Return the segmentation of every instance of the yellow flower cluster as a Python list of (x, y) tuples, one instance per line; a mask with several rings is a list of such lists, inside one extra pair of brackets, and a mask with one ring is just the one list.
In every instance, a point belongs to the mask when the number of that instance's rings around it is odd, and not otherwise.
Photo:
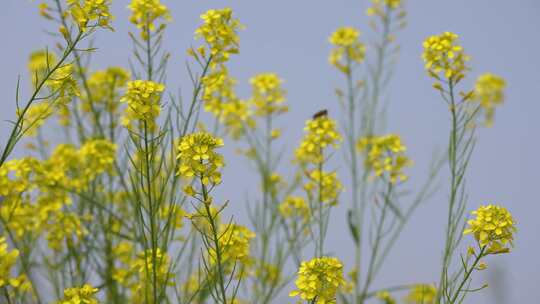
[(372, 6), (367, 9), (366, 14), (369, 16), (375, 16), (373, 15), (381, 16), (385, 16), (387, 13), (387, 11), (391, 11), (400, 8), (402, 4), (402, 0), (371, 0), (372, 4)]
[(478, 77), (473, 93), (472, 100), (478, 102), (485, 115), (485, 123), (488, 127), (492, 125), (496, 107), (500, 105), (504, 102), (504, 90), (506, 86), (505, 80), (501, 77), (490, 73), (486, 73)]
[[(235, 224), (221, 224), (220, 229), (219, 243), (222, 253), (221, 257), (223, 263), (228, 271), (232, 271), (232, 270), (236, 263), (240, 263), (244, 265), (250, 262), (250, 241), (256, 236), (254, 232), (243, 226)], [(209, 253), (211, 264), (215, 263), (215, 253), (212, 248)]]
[(298, 273), (298, 277), (295, 283), (297, 290), (292, 291), (289, 295), (293, 297), (299, 296), (302, 300), (309, 301), (316, 301), (311, 303), (323, 304), (336, 303), (336, 294), (340, 288), (345, 282), (342, 263), (335, 257), (322, 257), (320, 258), (315, 258), (309, 261), (302, 262)]
[(81, 221), (91, 219), (87, 216), (80, 217), (69, 212), (64, 213), (63, 208), (71, 203), (69, 191), (77, 192), (85, 190), (96, 177), (110, 168), (114, 160), (115, 150), (115, 144), (101, 140), (86, 142), (79, 151), (71, 145), (58, 145), (48, 159), (41, 161), (30, 157), (19, 160), (12, 160), (5, 163), (0, 168), (0, 195), (4, 198), (0, 208), (0, 216), (17, 238), (27, 235), (38, 236), (45, 232), (49, 233), (48, 238), (54, 248), (60, 250), (64, 239), (78, 239), (85, 234), (84, 226)]
[(346, 74), (350, 73), (352, 66), (363, 62), (365, 58), (366, 46), (359, 40), (360, 32), (356, 29), (352, 27), (340, 27), (329, 37), (329, 41), (334, 47), (331, 51), (329, 57), (329, 63), (337, 68), (342, 72)]
[(58, 212), (46, 224), (45, 229), (47, 232), (46, 238), (48, 243), (49, 248), (56, 252), (60, 252), (64, 249), (64, 245), (67, 243), (69, 247), (76, 247), (80, 246), (80, 241), (83, 241), (83, 237), (87, 235), (88, 231), (83, 224), (83, 220), (90, 221), (91, 217), (81, 217), (74, 213)]
[(295, 153), (296, 159), (302, 163), (308, 163), (319, 164), (325, 161), (324, 156), (324, 149), (329, 146), (337, 147), (342, 138), (338, 131), (336, 122), (327, 116), (320, 116), (307, 121), (304, 130), (306, 133)]
[(464, 231), (465, 234), (473, 234), (480, 247), (487, 247), (487, 253), (502, 253), (509, 252), (510, 248), (508, 246), (512, 246), (513, 236), (516, 231), (515, 223), (509, 211), (503, 207), (494, 205), (489, 205), (485, 206), (481, 206), (476, 210), (471, 213), (477, 217), (468, 221), (469, 228)]
[(391, 134), (383, 136), (362, 137), (357, 143), (357, 148), (359, 151), (367, 154), (365, 158), (365, 166), (369, 169), (374, 171), (376, 176), (378, 177), (382, 176), (386, 172), (391, 183), (395, 183), (400, 180), (405, 181), (408, 177), (403, 173), (403, 169), (411, 165), (412, 161), (404, 154), (406, 147), (403, 145), (399, 136), (394, 134)]
[(19, 255), (19, 251), (17, 250), (8, 251), (8, 245), (6, 241), (5, 237), (0, 237), (0, 288), (4, 287), (9, 284), (11, 279), (12, 281), (11, 274), (11, 270), (16, 263)]
[[(22, 127), (26, 135), (31, 136), (35, 136), (37, 133), (37, 131), (53, 113), (53, 108), (51, 104), (46, 102), (41, 102), (39, 103), (35, 103), (30, 106), (24, 115), (23, 120)], [(21, 115), (23, 111), (19, 110), (17, 112), (17, 116)]]
[(205, 111), (210, 112), (222, 122), (225, 127), (227, 132), (234, 140), (240, 138), (244, 133), (246, 128), (254, 128), (256, 123), (252, 116), (252, 111), (249, 106), (248, 102), (241, 100), (236, 94), (235, 90), (236, 80), (230, 77), (226, 68), (222, 68), (216, 70), (209, 74), (203, 77), (204, 91), (202, 98), (204, 102), (204, 107)]
[(470, 59), (464, 52), (463, 48), (457, 43), (458, 35), (451, 32), (445, 32), (441, 34), (428, 37), (423, 43), (424, 50), (422, 57), (425, 63), (425, 67), (431, 77), (438, 79), (440, 79), (440, 74), (443, 73), (444, 77), (450, 81), (455, 82), (459, 81), (467, 70), (466, 62)]
[(54, 53), (49, 52), (46, 50), (39, 50), (31, 53), (29, 58), (28, 65), (28, 69), (30, 74), (32, 78), (32, 82), (34, 86), (38, 83), (37, 82), (43, 79), (49, 71), (58, 61), (58, 60)]
[(61, 67), (54, 71), (50, 77), (45, 83), (45, 84), (49, 89), (52, 94), (54, 94), (54, 103), (55, 109), (58, 113), (60, 124), (64, 126), (70, 126), (70, 112), (68, 106), (68, 104), (74, 96), (80, 96), (80, 93), (77, 82), (73, 76), (73, 66), (69, 64)]
[(424, 284), (418, 284), (413, 287), (405, 298), (405, 302), (409, 304), (434, 304), (436, 299), (437, 291), (436, 287), (434, 285)]
[(92, 112), (92, 107), (99, 107), (98, 109), (104, 108), (108, 112), (113, 114), (117, 113), (118, 105), (116, 98), (119, 89), (125, 88), (130, 76), (129, 72), (122, 68), (118, 67), (110, 67), (106, 69), (94, 72), (88, 79), (88, 86), (91, 93), (91, 101), (89, 96), (82, 96), (81, 108), (83, 112), (88, 113)]
[(285, 91), (281, 86), (283, 81), (275, 73), (267, 73), (263, 74), (259, 74), (249, 80), (252, 86), (252, 93), (251, 101), (255, 108), (255, 114), (262, 117), (269, 116), (275, 114), (284, 113), (288, 111), (288, 107), (282, 103), (285, 101)]
[[(153, 281), (152, 277), (154, 269), (153, 254), (152, 248), (138, 254), (136, 260), (132, 262), (131, 268), (136, 271), (138, 277), (136, 285), (134, 289), (142, 298), (138, 297), (141, 304), (145, 289), (143, 284), (149, 284)], [(156, 263), (155, 267), (156, 275), (156, 280), (161, 289), (172, 283), (174, 275), (170, 271), (170, 258), (167, 253), (159, 248), (157, 248), (155, 252), (155, 259)], [(154, 300), (149, 302), (154, 302), (158, 300)]]
[(218, 154), (215, 150), (223, 146), (223, 140), (205, 132), (198, 132), (182, 137), (178, 146), (178, 153), (177, 158), (179, 162), (178, 169), (178, 175), (185, 178), (200, 178), (203, 184), (207, 185), (211, 183), (218, 184), (221, 182), (221, 174), (219, 169), (223, 167), (224, 163), (222, 155)]
[(385, 290), (384, 290), (376, 293), (376, 298), (380, 300), (385, 304), (396, 304), (397, 302), (394, 297), (393, 298), (389, 291)]
[(156, 31), (156, 26), (159, 22), (160, 24), (157, 28), (159, 30), (164, 29), (166, 22), (171, 21), (170, 13), (167, 7), (159, 2), (161, 0), (132, 0), (128, 7), (132, 12), (129, 20), (138, 27), (141, 31), (140, 35), (143, 40), (148, 40), (152, 32)]
[(223, 9), (210, 9), (199, 17), (203, 20), (203, 24), (200, 27), (196, 29), (195, 34), (196, 38), (203, 38), (206, 43), (206, 47), (202, 46), (198, 49), (198, 53), (204, 58), (207, 59), (207, 52), (212, 58), (212, 66), (228, 61), (231, 54), (238, 54), (239, 42), (238, 30), (242, 28), (242, 26), (238, 19), (234, 18), (232, 10), (228, 7)]
[(111, 3), (111, 0), (67, 0), (69, 7), (69, 12), (74, 21), (77, 23), (81, 31), (86, 31), (88, 27), (101, 27), (113, 30), (110, 23), (113, 18), (109, 11)]
[(84, 284), (84, 285), (80, 287), (68, 288), (64, 290), (64, 299), (60, 300), (57, 304), (97, 304), (99, 303), (95, 295), (99, 290), (88, 284)]
[(135, 80), (127, 83), (127, 93), (119, 100), (122, 102), (126, 102), (128, 106), (125, 111), (125, 114), (122, 120), (123, 125), (129, 128), (133, 128), (133, 122), (138, 120), (141, 129), (147, 128), (150, 131), (154, 131), (156, 127), (156, 120), (161, 111), (161, 106), (160, 104), (161, 94), (166, 87), (162, 84), (151, 81), (141, 80)]
[(337, 204), (337, 199), (343, 187), (337, 176), (337, 172), (326, 172), (316, 169), (309, 172), (308, 177), (309, 181), (303, 186), (311, 200), (315, 199), (321, 203), (324, 203), (332, 206)]
[(310, 209), (307, 203), (303, 197), (297, 196), (288, 196), (279, 206), (279, 211), (281, 215), (285, 218), (301, 219), (303, 223), (309, 222), (310, 214)]

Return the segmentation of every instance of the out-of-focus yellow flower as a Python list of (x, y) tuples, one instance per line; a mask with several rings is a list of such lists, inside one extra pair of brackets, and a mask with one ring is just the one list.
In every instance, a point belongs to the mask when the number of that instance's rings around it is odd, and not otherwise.
[(385, 304), (395, 304), (397, 303), (394, 297), (393, 298), (389, 291), (385, 290), (384, 290), (376, 293), (376, 298), (380, 300)]
[(119, 103), (116, 98), (119, 90), (125, 88), (130, 76), (129, 72), (122, 68), (118, 67), (110, 67), (106, 69), (94, 72), (88, 79), (88, 85), (91, 92), (91, 101), (89, 96), (84, 95), (81, 97), (82, 101), (81, 106), (82, 111), (86, 113), (91, 113), (93, 107), (100, 109), (104, 108), (107, 112), (115, 114), (117, 111)]
[[(199, 17), (203, 20), (203, 24), (195, 30), (195, 37), (204, 39), (206, 45), (198, 49), (199, 55), (206, 59), (207, 54), (212, 56), (212, 61), (211, 66), (214, 67), (218, 64), (228, 61), (231, 54), (237, 54), (239, 51), (239, 40), (238, 31), (243, 27), (238, 19), (234, 18), (232, 10), (229, 8), (222, 9), (210, 9)], [(194, 54), (192, 49), (192, 54)]]
[(316, 299), (316, 304), (327, 304), (336, 302), (336, 294), (345, 283), (345, 280), (343, 274), (343, 265), (336, 257), (322, 257), (320, 258), (315, 258), (309, 261), (302, 262), (298, 273), (298, 277), (295, 283), (297, 290), (290, 292), (289, 296), (294, 297), (298, 296), (303, 300), (308, 301), (312, 301)]
[(101, 27), (113, 30), (110, 23), (113, 18), (109, 11), (111, 3), (111, 0), (67, 0), (69, 7), (69, 12), (74, 21), (77, 23), (81, 31), (86, 31), (88, 27)]
[(179, 162), (178, 173), (181, 177), (190, 179), (195, 177), (200, 178), (205, 185), (211, 184), (219, 184), (221, 181), (221, 172), (218, 170), (224, 166), (223, 157), (214, 150), (223, 146), (223, 139), (215, 137), (209, 133), (201, 132), (187, 135), (181, 138), (178, 148), (178, 153), (177, 158)]
[(369, 16), (373, 16), (375, 15), (380, 16), (384, 16), (390, 11), (396, 10), (402, 6), (402, 1), (400, 0), (371, 0), (372, 4), (372, 6), (367, 9), (366, 14)]
[(58, 60), (55, 54), (47, 51), (48, 50), (38, 50), (31, 53), (29, 59), (28, 64), (28, 68), (30, 75), (32, 78), (32, 83), (34, 86), (40, 81), (44, 79), (46, 75), (56, 64)]
[(440, 80), (441, 72), (443, 77), (453, 82), (459, 81), (464, 75), (468, 68), (465, 63), (470, 59), (464, 52), (463, 48), (458, 43), (458, 35), (451, 32), (445, 32), (441, 34), (428, 37), (423, 43), (424, 50), (422, 57), (425, 63), (425, 68), (428, 72), (430, 76)]
[(111, 170), (114, 162), (117, 148), (116, 144), (104, 139), (95, 139), (87, 142), (80, 148), (79, 153), (82, 160), (80, 164), (83, 172), (82, 174), (88, 178), (93, 179), (98, 174)]
[(309, 181), (303, 186), (311, 200), (316, 200), (322, 203), (332, 206), (337, 204), (337, 199), (343, 187), (337, 176), (337, 172), (327, 172), (316, 169), (309, 172), (308, 177)]
[(295, 153), (296, 159), (302, 163), (309, 163), (318, 164), (324, 162), (324, 149), (329, 146), (337, 147), (342, 138), (338, 131), (336, 122), (327, 116), (320, 116), (310, 120), (308, 120), (304, 129), (305, 133), (306, 133)]
[(436, 299), (437, 291), (436, 287), (434, 285), (426, 284), (419, 284), (414, 286), (404, 300), (406, 303), (413, 304), (434, 304)]
[(88, 220), (88, 217), (81, 217), (73, 213), (57, 212), (46, 225), (48, 246), (55, 252), (59, 252), (65, 249), (64, 245), (67, 243), (70, 247), (74, 247), (78, 246), (79, 242), (82, 241), (84, 236), (88, 234), (88, 230), (83, 226), (83, 220)]
[(490, 73), (486, 73), (478, 77), (475, 86), (472, 97), (472, 101), (478, 102), (485, 115), (485, 125), (489, 127), (492, 126), (495, 113), (495, 108), (504, 102), (504, 90), (506, 86), (505, 80), (501, 77)]
[(299, 218), (305, 223), (309, 221), (310, 215), (310, 209), (307, 203), (303, 197), (297, 196), (288, 196), (279, 206), (279, 211), (281, 215), (285, 218)]
[(8, 284), (11, 277), (11, 269), (16, 263), (19, 253), (19, 251), (15, 249), (15, 250), (8, 251), (8, 245), (6, 241), (5, 237), (0, 237), (0, 288), (1, 288)]
[(288, 111), (288, 107), (283, 104), (285, 100), (285, 91), (281, 86), (283, 81), (275, 73), (266, 73), (254, 76), (250, 80), (252, 87), (252, 94), (251, 101), (255, 107), (255, 114), (262, 117), (269, 116), (275, 114), (283, 113)]
[(119, 100), (128, 104), (122, 121), (123, 125), (129, 128), (133, 128), (133, 122), (141, 122), (140, 128), (144, 128), (144, 125), (150, 131), (154, 131), (156, 127), (156, 120), (161, 111), (161, 106), (160, 104), (161, 94), (166, 87), (162, 84), (151, 81), (141, 80), (135, 80), (127, 83), (127, 91), (124, 97)]
[(376, 176), (382, 176), (385, 172), (388, 173), (390, 182), (395, 183), (399, 181), (399, 180), (404, 181), (408, 178), (403, 172), (404, 168), (409, 166), (413, 163), (404, 153), (407, 148), (403, 145), (399, 136), (394, 134), (390, 134), (383, 136), (376, 136), (364, 137), (359, 140), (357, 144), (357, 149), (361, 152), (366, 153), (365, 161), (365, 165), (369, 170), (373, 170)]
[(330, 51), (329, 60), (330, 64), (336, 67), (342, 72), (346, 74), (350, 73), (353, 65), (362, 63), (364, 61), (366, 48), (364, 44), (359, 40), (360, 32), (356, 29), (352, 27), (341, 27), (334, 32), (329, 38), (329, 42), (335, 47)]
[(509, 211), (503, 207), (495, 205), (488, 205), (484, 206), (481, 206), (476, 210), (471, 213), (477, 217), (468, 221), (468, 227), (464, 232), (464, 234), (473, 234), (476, 240), (482, 248), (486, 246), (487, 250), (486, 253), (506, 253), (510, 250), (509, 246), (512, 246), (513, 236), (516, 231), (515, 223)]
[[(46, 102), (41, 102), (39, 103), (35, 103), (30, 106), (24, 115), (22, 128), (25, 130), (25, 135), (30, 136), (35, 136), (37, 133), (37, 131), (53, 113), (53, 107), (50, 103)], [(18, 116), (22, 115), (22, 111), (18, 109), (17, 114)]]
[[(221, 251), (221, 261), (225, 266), (228, 271), (232, 271), (232, 270), (236, 263), (247, 264), (250, 260), (250, 240), (255, 237), (255, 233), (243, 226), (235, 224), (221, 224), (219, 230), (220, 232), (219, 243)], [(216, 254), (212, 248), (209, 253), (211, 263), (215, 263)]]
[(57, 304), (97, 304), (99, 303), (95, 295), (98, 291), (98, 289), (93, 287), (89, 284), (85, 284), (80, 287), (68, 288), (64, 290), (64, 299), (60, 300)]
[(129, 20), (141, 30), (140, 35), (143, 40), (147, 40), (151, 34), (157, 30), (162, 30), (171, 19), (170, 13), (167, 7), (159, 2), (161, 0), (132, 0), (128, 7), (132, 12)]

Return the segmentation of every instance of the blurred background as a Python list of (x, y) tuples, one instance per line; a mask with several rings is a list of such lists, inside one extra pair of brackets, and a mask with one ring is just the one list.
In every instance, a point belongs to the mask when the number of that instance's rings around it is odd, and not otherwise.
[[(474, 285), (490, 284), (489, 288), (467, 298), (466, 303), (538, 303), (540, 280), (540, 203), (535, 187), (539, 186), (540, 159), (540, 99), (538, 95), (540, 88), (540, 0), (503, 1), (499, 0), (456, 0), (452, 1), (410, 0), (405, 2), (408, 24), (397, 36), (402, 49), (390, 88), (387, 131), (401, 134), (415, 165), (409, 170), (411, 190), (415, 191), (424, 180), (434, 151), (446, 149), (449, 126), (449, 115), (445, 104), (431, 87), (432, 82), (425, 73), (421, 59), (422, 41), (428, 36), (445, 31), (459, 33), (461, 43), (472, 58), (470, 62), (472, 70), (463, 85), (471, 87), (478, 74), (489, 72), (501, 75), (507, 80), (506, 103), (497, 110), (494, 127), (479, 129), (479, 139), (468, 174), (469, 211), (484, 203), (504, 204), (517, 220), (518, 231), (514, 250), (509, 254), (488, 259), (488, 269), (476, 275)], [(344, 79), (326, 62), (330, 48), (327, 38), (338, 26), (356, 26), (363, 32), (362, 39), (367, 42), (370, 38), (365, 12), (371, 2), (366, 0), (309, 1), (305, 0), (243, 1), (161, 1), (170, 8), (174, 21), (167, 29), (165, 47), (172, 55), (168, 71), (168, 89), (174, 93), (180, 88), (189, 93), (190, 85), (186, 70), (186, 49), (193, 44), (193, 31), (200, 24), (199, 15), (209, 8), (231, 7), (247, 29), (241, 33), (241, 54), (232, 59), (229, 66), (231, 74), (239, 80), (239, 96), (249, 96), (249, 77), (262, 72), (274, 72), (284, 79), (291, 111), (278, 122), (283, 128), (282, 142), (289, 153), (282, 164), (280, 173), (287, 175), (292, 152), (300, 138), (305, 120), (318, 110), (327, 108), (336, 119), (340, 110), (333, 90), (344, 85)], [(406, 283), (437, 282), (442, 252), (448, 187), (445, 181), (447, 166), (439, 178), (441, 187), (436, 195), (418, 209), (389, 258), (374, 286), (378, 288)], [(18, 75), (22, 77), (24, 89), (28, 89), (27, 60), (31, 51), (52, 45), (52, 40), (45, 30), (56, 30), (38, 16), (37, 1), (3, 0), (0, 15), (0, 31), (3, 43), (0, 49), (0, 117), (3, 125), (0, 129), (0, 144), (6, 141), (10, 127), (6, 121), (15, 117), (15, 88)], [(248, 224), (245, 198), (256, 197), (259, 185), (255, 181), (255, 172), (243, 158), (235, 153), (238, 143), (226, 140), (225, 155), (227, 162), (219, 198), (230, 200), (228, 211), (239, 223)], [(135, 29), (128, 21), (127, 0), (115, 0), (113, 7), (115, 32), (99, 32), (95, 44), (99, 49), (93, 56), (93, 68), (102, 69), (109, 65), (127, 66), (131, 48), (127, 32)], [(344, 192), (339, 206), (333, 212), (326, 246), (350, 267), (353, 259), (352, 245), (345, 219), (349, 194)], [(25, 150), (21, 144), (11, 158), (22, 156)], [(343, 164), (337, 170), (342, 178), (347, 179)], [(287, 295), (275, 303), (291, 302)], [(54, 124), (47, 130), (54, 140)], [(209, 120), (210, 114), (203, 114), (204, 120)], [(340, 152), (333, 156), (341, 161)]]

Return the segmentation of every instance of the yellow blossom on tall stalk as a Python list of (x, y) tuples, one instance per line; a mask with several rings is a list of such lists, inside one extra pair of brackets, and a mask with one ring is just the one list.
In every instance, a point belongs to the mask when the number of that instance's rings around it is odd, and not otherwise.
[(129, 128), (133, 128), (133, 122), (140, 122), (139, 129), (140, 127), (143, 131), (145, 127), (150, 131), (154, 131), (156, 127), (156, 118), (160, 115), (161, 109), (160, 101), (161, 95), (165, 88), (165, 85), (151, 81), (141, 80), (135, 80), (127, 83), (127, 93), (119, 100), (122, 102), (126, 102), (127, 106), (122, 122), (123, 125)]
[(479, 103), (481, 109), (485, 115), (485, 125), (489, 127), (493, 125), (493, 120), (495, 113), (495, 108), (504, 102), (504, 90), (506, 86), (505, 80), (501, 77), (490, 73), (486, 73), (478, 77), (475, 86), (471, 100)]
[(357, 144), (357, 150), (366, 154), (365, 161), (365, 165), (369, 170), (373, 170), (376, 177), (381, 177), (384, 173), (388, 173), (388, 179), (391, 183), (395, 183), (399, 181), (405, 181), (408, 177), (404, 174), (403, 169), (410, 166), (413, 162), (403, 153), (406, 151), (406, 147), (402, 144), (401, 139), (398, 135), (392, 134), (382, 136), (373, 136), (360, 138)]
[(473, 234), (476, 240), (481, 248), (486, 248), (486, 253), (506, 253), (510, 251), (510, 247), (512, 246), (513, 236), (516, 231), (515, 223), (509, 211), (503, 207), (495, 205), (488, 205), (484, 206), (481, 206), (476, 210), (471, 213), (477, 217), (468, 221), (468, 227), (464, 232), (464, 234)]
[(215, 150), (223, 146), (223, 140), (205, 132), (198, 132), (182, 137), (178, 146), (178, 153), (177, 158), (179, 163), (178, 168), (178, 174), (182, 177), (190, 179), (195, 177), (201, 179), (203, 184), (207, 185), (211, 183), (218, 184), (221, 182), (221, 174), (219, 170), (224, 166), (223, 157), (218, 153)]
[(96, 139), (85, 142), (78, 152), (82, 160), (80, 164), (83, 172), (82, 174), (89, 179), (93, 179), (98, 174), (108, 171), (112, 169), (112, 164), (114, 163), (117, 146), (108, 140), (100, 139)]
[(250, 80), (252, 87), (252, 96), (250, 101), (255, 107), (255, 114), (261, 117), (271, 116), (269, 115), (284, 113), (288, 111), (288, 106), (282, 104), (285, 102), (285, 91), (281, 86), (283, 80), (273, 73), (266, 73), (254, 76)]
[(8, 285), (11, 278), (11, 270), (16, 263), (19, 255), (19, 251), (15, 249), (10, 251), (8, 249), (8, 245), (5, 237), (0, 237), (0, 288), (4, 287), (4, 286)]
[(427, 284), (419, 284), (414, 286), (404, 300), (409, 304), (434, 304), (436, 299), (437, 292), (437, 288), (433, 285)]
[[(37, 103), (31, 105), (28, 109), (24, 115), (22, 126), (26, 136), (33, 136), (37, 135), (37, 131), (53, 113), (53, 108), (51, 104), (47, 102), (43, 102)], [(22, 112), (18, 110), (16, 115), (20, 116)]]
[(330, 206), (336, 205), (338, 197), (343, 187), (337, 176), (337, 172), (327, 172), (316, 169), (309, 172), (308, 176), (309, 180), (304, 186), (304, 188), (312, 201), (315, 200), (322, 204), (326, 204)]
[(336, 301), (336, 295), (340, 288), (345, 285), (345, 281), (343, 273), (343, 265), (336, 257), (322, 257), (320, 258), (315, 258), (309, 261), (305, 261), (301, 263), (295, 283), (297, 290), (290, 292), (289, 296), (294, 297), (299, 296), (302, 300), (311, 301), (310, 303), (324, 304), (335, 303)]
[(91, 93), (91, 98), (85, 94), (81, 97), (82, 101), (81, 106), (82, 111), (88, 113), (92, 112), (92, 107), (98, 106), (100, 111), (103, 107), (108, 112), (112, 114), (116, 114), (119, 104), (116, 99), (118, 93), (117, 91), (126, 87), (127, 83), (130, 78), (129, 72), (120, 67), (110, 67), (104, 70), (97, 71), (91, 74), (88, 79), (88, 86)]
[(380, 16), (384, 16), (390, 11), (395, 10), (401, 7), (402, 5), (402, 1), (400, 0), (371, 0), (372, 4), (372, 6), (367, 9), (366, 14), (369, 16), (377, 15)]
[(58, 60), (55, 54), (50, 52), (47, 50), (39, 50), (31, 53), (29, 59), (28, 63), (28, 67), (29, 73), (32, 78), (32, 84), (35, 86), (40, 80), (44, 79), (46, 75), (54, 66), (58, 61)]
[(463, 47), (458, 44), (458, 35), (451, 32), (445, 32), (441, 34), (428, 37), (423, 43), (424, 50), (422, 57), (425, 63), (425, 68), (431, 77), (441, 80), (441, 76), (447, 80), (453, 82), (459, 82), (469, 68), (465, 65), (469, 58), (464, 52)]
[(303, 197), (297, 196), (288, 196), (279, 206), (279, 211), (282, 217), (287, 218), (301, 219), (303, 223), (309, 222), (310, 216), (310, 210), (309, 206)]
[[(239, 263), (245, 266), (250, 262), (250, 241), (255, 237), (255, 233), (243, 226), (235, 224), (221, 224), (219, 230), (220, 231), (219, 244), (222, 252), (221, 254), (222, 264), (224, 264), (227, 272), (231, 272), (234, 267), (238, 267), (235, 263)], [(209, 253), (210, 257), (210, 262), (214, 265), (216, 255), (215, 250), (211, 249)]]
[(143, 40), (148, 40), (152, 32), (158, 31), (162, 30), (171, 19), (170, 13), (167, 7), (159, 2), (161, 0), (133, 0), (128, 6), (132, 13), (129, 20), (141, 30), (140, 35)]
[(334, 66), (342, 72), (346, 74), (350, 73), (353, 65), (362, 63), (365, 59), (366, 45), (359, 40), (360, 35), (360, 31), (352, 27), (340, 27), (329, 37), (329, 41), (334, 47), (331, 51), (329, 57), (329, 63)]
[(393, 298), (389, 291), (385, 290), (384, 290), (376, 293), (376, 298), (380, 300), (385, 304), (395, 304), (397, 303), (394, 297)]
[(306, 162), (315, 164), (319, 164), (325, 161), (323, 150), (329, 146), (338, 147), (339, 142), (343, 139), (338, 131), (336, 122), (325, 115), (307, 121), (304, 130), (306, 133), (295, 153), (296, 155), (296, 159), (302, 163)]
[(114, 29), (109, 25), (113, 17), (109, 10), (110, 10), (111, 0), (67, 0), (69, 8), (69, 12), (74, 21), (78, 24), (80, 31), (86, 31), (90, 27), (100, 27), (112, 30)]
[(64, 298), (56, 304), (98, 304), (99, 302), (96, 297), (96, 294), (99, 290), (88, 284), (84, 284), (83, 286), (79, 287), (68, 288), (64, 290)]
[(195, 37), (204, 39), (207, 45), (199, 47), (197, 51), (199, 55), (206, 59), (212, 56), (212, 62), (211, 66), (214, 67), (218, 64), (228, 61), (231, 54), (237, 54), (239, 51), (239, 40), (238, 31), (243, 28), (243, 27), (239, 20), (233, 17), (233, 11), (229, 8), (225, 8), (223, 9), (210, 9), (199, 17), (203, 20), (203, 25), (196, 29), (195, 33)]
[(46, 238), (48, 242), (48, 246), (54, 251), (59, 252), (64, 250), (66, 245), (70, 247), (75, 248), (80, 246), (80, 242), (84, 240), (84, 236), (88, 235), (88, 230), (84, 227), (83, 221), (89, 222), (92, 216), (85, 216), (81, 217), (74, 213), (68, 213), (60, 211), (50, 215), (50, 220), (44, 225), (47, 232)]
[[(138, 277), (133, 292), (138, 303), (144, 303), (145, 296), (144, 292), (152, 289), (149, 287), (154, 281), (153, 275), (155, 275), (155, 282), (160, 289), (172, 284), (174, 278), (174, 274), (170, 272), (170, 258), (167, 253), (159, 248), (155, 249), (155, 259), (153, 258), (154, 254), (151, 249), (138, 253), (136, 258), (130, 266), (137, 273)], [(154, 298), (152, 302), (159, 301)], [(156, 265), (152, 262), (155, 261)], [(153, 272), (155, 267), (155, 273)]]

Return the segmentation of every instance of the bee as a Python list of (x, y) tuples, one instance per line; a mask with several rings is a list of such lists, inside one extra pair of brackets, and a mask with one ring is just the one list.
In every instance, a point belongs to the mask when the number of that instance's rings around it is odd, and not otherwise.
[(318, 119), (316, 118), (324, 117), (328, 116), (328, 110), (326, 109), (322, 109), (324, 110), (321, 110), (317, 112), (313, 115), (313, 119)]

